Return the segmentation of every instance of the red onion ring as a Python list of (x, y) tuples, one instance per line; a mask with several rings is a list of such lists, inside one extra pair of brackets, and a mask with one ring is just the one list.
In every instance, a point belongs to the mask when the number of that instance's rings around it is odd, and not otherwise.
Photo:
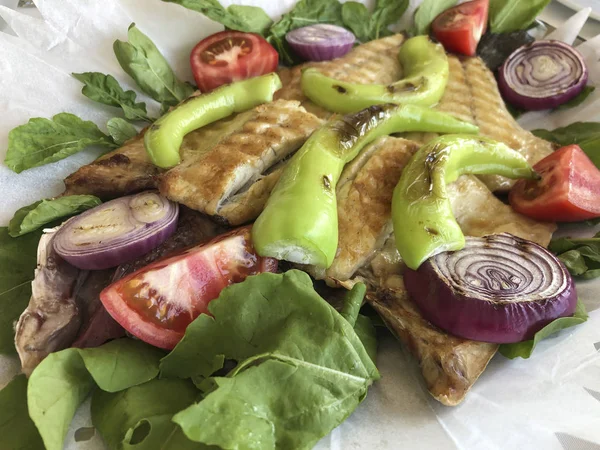
[(565, 266), (552, 254), (541, 246), (509, 234), (504, 233), (481, 238), (467, 237), (465, 248), (459, 251), (442, 253), (429, 259), (416, 271), (408, 269), (404, 274), (406, 288), (425, 318), (438, 327), (454, 335), (473, 340), (495, 343), (511, 343), (531, 339), (535, 333), (556, 318), (573, 315), (576, 307), (577, 297), (574, 283)]
[(588, 79), (588, 71), (582, 56), (576, 49), (560, 41), (548, 40), (541, 40), (521, 47), (511, 54), (501, 67), (499, 71), (498, 86), (505, 100), (517, 107), (527, 110), (540, 110), (554, 108), (576, 97), (584, 88)]
[(329, 60), (343, 56), (350, 51), (356, 39), (353, 33), (342, 27), (329, 24), (315, 24), (290, 31), (286, 36), (286, 40), (288, 43), (299, 56), (308, 61), (322, 61)]
[(142, 256), (165, 241), (176, 229), (179, 208), (178, 204), (170, 201), (155, 192), (149, 191), (130, 196), (123, 197), (104, 203), (69, 220), (58, 231), (54, 240), (54, 249), (63, 258), (75, 267), (87, 270), (98, 270), (110, 268)]

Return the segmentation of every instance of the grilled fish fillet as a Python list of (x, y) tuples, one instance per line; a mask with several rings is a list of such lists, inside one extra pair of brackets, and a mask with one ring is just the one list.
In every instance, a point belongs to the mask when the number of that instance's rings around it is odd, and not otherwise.
[[(435, 108), (468, 122), (478, 125), (481, 134), (504, 143), (524, 155), (530, 163), (534, 164), (552, 152), (554, 148), (553, 144), (537, 137), (520, 127), (508, 111), (500, 94), (493, 73), (488, 69), (480, 58), (457, 57), (449, 54), (450, 77), (444, 95)], [(329, 113), (308, 100), (302, 92), (300, 84), (302, 68), (314, 67), (324, 74), (342, 81), (364, 84), (388, 84), (401, 78), (402, 70), (397, 57), (399, 49), (405, 39), (403, 35), (399, 34), (358, 46), (345, 56), (331, 61), (311, 63), (279, 71), (284, 87), (276, 94), (277, 98), (301, 101), (303, 106), (320, 117), (329, 117)], [(492, 191), (507, 190), (514, 182), (505, 178), (496, 176), (481, 177)], [(430, 133), (412, 133), (405, 136), (409, 139), (424, 143), (437, 135)]]
[(83, 166), (64, 180), (66, 188), (64, 195), (77, 195), (86, 194), (95, 195), (105, 200), (148, 189), (156, 188), (157, 176), (163, 171), (151, 163), (144, 148), (143, 133), (125, 143), (122, 147), (102, 156), (90, 164)]
[(345, 56), (330, 61), (314, 62), (283, 69), (278, 72), (283, 86), (275, 95), (275, 99), (298, 100), (309, 111), (322, 118), (330, 117), (331, 113), (313, 103), (303, 94), (300, 83), (302, 70), (311, 67), (316, 68), (325, 75), (341, 81), (364, 84), (389, 84), (401, 78), (402, 70), (398, 58), (398, 51), (405, 38), (404, 34), (398, 34), (369, 42), (356, 47)]
[(377, 311), (391, 331), (403, 342), (418, 361), (428, 389), (432, 396), (445, 405), (454, 406), (460, 403), (468, 391), (482, 373), (497, 350), (498, 346), (494, 344), (471, 341), (450, 335), (435, 327), (423, 318), (403, 289), (380, 289), (367, 295), (368, 302)]
[[(522, 154), (532, 165), (550, 154), (554, 149), (554, 145), (534, 135), (520, 126), (508, 111), (498, 89), (494, 75), (485, 65), (480, 58), (464, 58), (460, 59), (454, 56), (449, 56), (450, 72), (449, 80), (445, 93), (436, 109), (450, 114), (479, 126), (481, 134), (501, 142)], [(499, 176), (482, 176), (481, 178), (492, 191), (506, 191), (516, 182)]]
[(332, 265), (327, 269), (325, 277), (344, 281), (348, 279), (373, 256), (374, 251), (381, 247), (392, 231), (391, 216), (391, 206), (392, 194), (403, 168), (419, 146), (415, 142), (391, 137), (384, 137), (363, 149), (356, 159), (345, 167), (337, 187), (339, 240), (337, 253)]
[(122, 147), (81, 168), (65, 180), (66, 190), (64, 195), (91, 194), (106, 199), (129, 194), (138, 191), (160, 187), (161, 193), (173, 200), (210, 215), (216, 216), (230, 225), (238, 225), (250, 221), (259, 215), (282, 170), (282, 161), (301, 146), (312, 132), (322, 124), (321, 120), (301, 107), (299, 102), (279, 100), (222, 120), (185, 135), (180, 151), (182, 163), (167, 172), (154, 166), (149, 159), (143, 145), (143, 133), (128, 142)]
[[(391, 215), (392, 192), (409, 158), (419, 148), (417, 143), (400, 138), (385, 137), (364, 148), (354, 161), (344, 169), (337, 190), (339, 225), (339, 237), (338, 250), (332, 266), (324, 273), (311, 272), (318, 277), (327, 279), (332, 284), (352, 285), (352, 276), (370, 284), (369, 301), (400, 340), (406, 344), (420, 363), (428, 387), (433, 396), (444, 404), (453, 405), (459, 403), (483, 370), (497, 349), (495, 345), (456, 338), (438, 329), (422, 318), (405, 292), (402, 276), (405, 267), (397, 250), (392, 232)], [(555, 226), (534, 221), (518, 214), (492, 194), (482, 181), (472, 176), (464, 176), (448, 186), (448, 193), (457, 221), (466, 235), (479, 236), (506, 231), (544, 245), (548, 244)]]
[(322, 124), (320, 119), (304, 110), (298, 102), (279, 100), (268, 104), (261, 105), (248, 112), (244, 113), (246, 120), (230, 134), (221, 138), (218, 143), (204, 152), (198, 152), (185, 156), (181, 164), (170, 170), (161, 177), (159, 185), (160, 192), (170, 199), (207, 214), (222, 218), (232, 226), (253, 220), (261, 211), (277, 176), (267, 176), (279, 168), (278, 164), (284, 160), (299, 148), (313, 131)]

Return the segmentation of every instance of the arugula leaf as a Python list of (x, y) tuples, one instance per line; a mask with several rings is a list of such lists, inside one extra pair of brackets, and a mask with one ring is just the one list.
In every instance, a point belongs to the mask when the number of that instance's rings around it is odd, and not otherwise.
[(174, 420), (191, 440), (233, 449), (243, 441), (248, 448), (308, 448), (346, 418), (364, 398), (371, 383), (380, 376), (369, 354), (350, 324), (315, 292), (310, 277), (302, 271), (292, 270), (282, 274), (260, 274), (225, 289), (209, 306), (211, 316), (201, 315), (187, 329), (183, 339), (172, 352), (161, 361), (161, 376), (192, 377), (207, 377), (222, 367), (225, 359), (238, 361), (238, 366), (225, 378), (214, 378), (210, 380), (214, 388), (202, 401), (175, 415)]
[(239, 30), (242, 31), (251, 32), (263, 35), (266, 34), (273, 23), (273, 21), (263, 9), (259, 7), (246, 5), (231, 5), (227, 8), (227, 12), (237, 19), (243, 25), (245, 29)]
[(600, 168), (600, 122), (575, 122), (573, 124), (550, 131), (542, 129), (533, 130), (532, 133), (538, 137), (558, 144), (562, 146), (577, 144), (587, 155), (598, 168)]
[(441, 13), (451, 7), (455, 6), (458, 2), (457, 0), (424, 0), (415, 12), (414, 18), (415, 28), (414, 33), (418, 35), (428, 34), (430, 26), (434, 19)]
[(477, 47), (477, 54), (484, 62), (491, 71), (496, 71), (512, 53), (520, 47), (527, 44), (532, 43), (535, 39), (525, 29), (508, 33), (494, 33), (488, 32), (483, 35)]
[(259, 7), (242, 5), (231, 5), (226, 9), (220, 4), (218, 0), (163, 0), (164, 2), (175, 3), (192, 10), (202, 13), (210, 19), (214, 21), (222, 24), (228, 29), (256, 33), (264, 35), (273, 23), (271, 19), (263, 9)]
[(600, 135), (600, 122), (576, 122), (564, 127), (558, 128), (551, 131), (540, 129), (533, 130), (532, 133), (537, 136), (546, 140), (557, 143), (561, 145), (579, 144), (584, 141), (595, 138), (596, 136)]
[(398, 21), (407, 9), (409, 1), (405, 0), (396, 1), (392, 0), (377, 0), (373, 13), (371, 15), (364, 4), (352, 1), (342, 4), (342, 18), (345, 26), (350, 29), (361, 42), (366, 42), (393, 34), (387, 29), (390, 25)]
[(542, 340), (563, 329), (584, 323), (588, 319), (588, 315), (582, 302), (578, 300), (574, 315), (570, 317), (564, 317), (556, 319), (535, 334), (534, 339), (512, 344), (504, 344), (500, 345), (499, 350), (502, 355), (510, 359), (518, 357), (526, 359), (530, 357), (537, 344)]
[(66, 433), (76, 410), (96, 384), (104, 391), (115, 392), (149, 381), (158, 375), (158, 365), (162, 352), (140, 341), (125, 338), (109, 342), (101, 347), (86, 349), (71, 348), (51, 354), (43, 360), (30, 376), (27, 397), (29, 413), (41, 435), (47, 450), (62, 450)]
[(7, 227), (0, 227), (0, 354), (11, 354), (15, 352), (13, 323), (17, 320), (28, 304), (31, 296), (31, 283), (37, 263), (37, 248), (42, 230), (17, 238), (10, 237)]
[(207, 447), (187, 439), (179, 426), (172, 422), (172, 415), (190, 406), (196, 399), (199, 393), (191, 382), (186, 380), (158, 379), (128, 389), (117, 393), (109, 393), (98, 390), (93, 393), (91, 411), (93, 424), (98, 430), (110, 448), (115, 448), (143, 450), (201, 450)]
[(582, 91), (575, 97), (569, 101), (557, 107), (556, 110), (562, 110), (572, 108), (578, 106), (584, 102), (595, 89), (595, 87), (591, 85), (586, 85)]
[(378, 344), (375, 327), (370, 318), (359, 313), (354, 328), (355, 332), (364, 346), (368, 354), (373, 362), (376, 362)]
[(321, 23), (328, 23), (343, 26), (342, 10), (342, 6), (339, 0), (300, 0), (291, 11), (283, 15), (279, 21), (272, 25), (269, 31), (267, 39), (277, 50), (282, 61), (291, 64), (295, 62), (293, 55), (284, 37), (288, 32), (301, 27)]
[(340, 313), (354, 328), (366, 291), (366, 284), (359, 282), (354, 285), (351, 290), (346, 293), (344, 297), (344, 301), (342, 310)]
[(195, 91), (191, 85), (181, 81), (177, 78), (166, 60), (152, 41), (133, 24), (131, 24), (128, 31), (129, 42), (115, 41), (113, 48), (120, 65), (127, 74), (132, 77), (143, 92), (164, 105), (173, 106), (187, 98)]
[(44, 446), (38, 431), (29, 416), (27, 406), (27, 378), (22, 374), (12, 379), (11, 382), (0, 391), (0, 434), (2, 437), (2, 444), (3, 448), (14, 450), (43, 450)]
[(107, 122), (107, 126), (109, 133), (116, 144), (122, 145), (128, 140), (138, 135), (138, 130), (131, 124), (125, 120), (121, 118), (112, 118)]
[(115, 149), (115, 144), (108, 136), (101, 132), (93, 122), (83, 120), (73, 114), (65, 113), (56, 114), (52, 119), (40, 118), (31, 118), (27, 124), (16, 127), (9, 132), (9, 143), (7, 153), (4, 162), (12, 170), (19, 174), (24, 170), (58, 161), (76, 153), (90, 146), (101, 146)]
[(579, 239), (561, 238), (552, 240), (549, 245), (548, 249), (558, 256), (558, 258), (562, 261), (573, 276), (578, 276), (587, 279), (594, 278), (600, 276), (600, 232), (593, 237)]
[(526, 29), (534, 22), (536, 18), (549, 3), (552, 0), (490, 0), (489, 13), (490, 28), (493, 33), (503, 33)]
[(30, 416), (42, 437), (47, 450), (62, 450), (65, 437), (74, 414), (79, 406), (93, 388), (93, 381), (86, 370), (82, 360), (75, 349), (69, 349), (50, 354), (33, 372), (30, 378), (27, 394), (27, 401)]
[(87, 72), (85, 73), (73, 73), (72, 76), (84, 84), (82, 94), (94, 101), (110, 106), (121, 107), (126, 118), (132, 120), (153, 121), (147, 116), (146, 103), (135, 103), (137, 96), (133, 90), (124, 91), (116, 79), (110, 75), (106, 75), (98, 72)]
[(19, 209), (9, 223), (9, 234), (13, 237), (17, 237), (32, 232), (53, 221), (80, 213), (88, 209), (98, 206), (101, 202), (100, 198), (90, 195), (74, 195), (52, 199), (48, 199), (39, 201)]

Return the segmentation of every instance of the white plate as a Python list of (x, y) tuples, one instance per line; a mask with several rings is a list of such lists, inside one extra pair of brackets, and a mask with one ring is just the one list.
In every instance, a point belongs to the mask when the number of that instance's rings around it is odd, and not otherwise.
[(575, 11), (578, 11), (584, 8), (588, 7), (592, 7), (592, 12), (590, 16), (594, 19), (600, 21), (600, 0), (556, 0), (560, 3)]

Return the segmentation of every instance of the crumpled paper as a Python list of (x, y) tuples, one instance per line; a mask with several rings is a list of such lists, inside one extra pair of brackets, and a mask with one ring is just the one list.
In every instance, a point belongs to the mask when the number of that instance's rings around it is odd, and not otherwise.
[[(578, 291), (590, 314), (587, 324), (567, 330), (541, 343), (529, 360), (509, 360), (497, 355), (462, 404), (453, 408), (443, 406), (431, 398), (424, 387), (417, 364), (388, 333), (381, 333), (378, 362), (383, 379), (372, 387), (366, 400), (348, 420), (318, 444), (318, 450), (379, 449), (544, 449), (593, 450), (600, 446), (600, 281), (578, 282)], [(133, 22), (153, 39), (181, 79), (192, 80), (187, 58), (191, 48), (200, 38), (222, 28), (199, 14), (176, 5), (150, 0), (35, 0), (44, 20), (27, 16), (0, 6), (0, 14), (17, 36), (0, 33), (0, 118), (0, 158), (4, 158), (8, 132), (32, 117), (49, 117), (64, 110), (96, 122), (104, 131), (106, 120), (118, 114), (118, 110), (91, 102), (80, 94), (81, 84), (70, 76), (70, 72), (97, 71), (112, 74), (126, 88), (135, 88), (119, 66), (111, 51), (114, 39), (126, 39), (127, 26)], [(63, 192), (63, 178), (98, 155), (98, 150), (88, 150), (58, 163), (26, 171), (18, 175), (0, 165), (0, 190), (2, 197), (0, 224), (5, 225), (19, 207)], [(600, 121), (600, 88), (580, 107), (552, 114), (528, 113), (520, 121), (528, 128), (554, 128), (577, 120)], [(101, 450), (105, 448), (97, 433), (91, 440), (76, 442), (76, 430), (91, 426), (88, 401), (78, 411), (66, 440), (67, 450)], [(600, 41), (598, 37), (581, 46), (590, 67), (590, 81), (600, 85)], [(571, 42), (590, 13), (584, 10), (555, 33), (554, 37)], [(295, 0), (253, 0), (235, 2), (261, 6), (274, 17), (290, 9)], [(4, 385), (16, 372), (18, 365), (14, 359), (3, 357), (0, 361), (0, 385)], [(561, 229), (562, 234), (592, 235), (597, 230), (572, 227)], [(158, 111), (158, 104), (143, 96), (153, 114)], [(411, 0), (410, 12), (421, 2)], [(398, 29), (412, 16), (408, 12)], [(234, 2), (221, 0), (225, 6)]]

